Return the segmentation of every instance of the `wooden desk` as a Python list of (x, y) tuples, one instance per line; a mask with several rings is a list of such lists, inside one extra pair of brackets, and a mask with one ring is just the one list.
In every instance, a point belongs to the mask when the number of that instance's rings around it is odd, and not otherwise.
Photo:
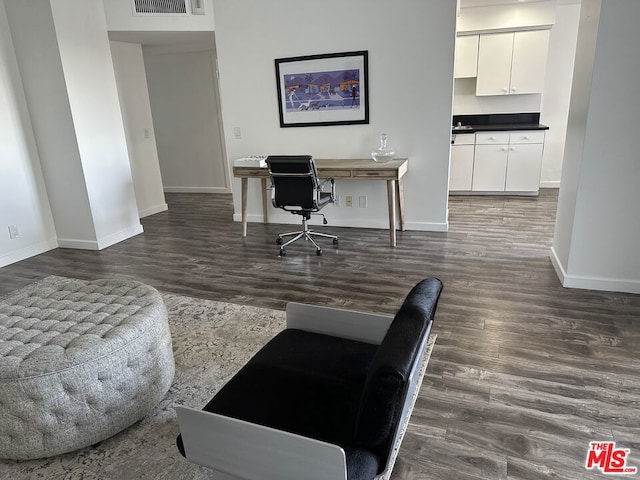
[[(387, 180), (387, 186), (390, 241), (390, 246), (396, 246), (396, 201), (398, 205), (398, 210), (401, 230), (404, 231), (404, 199), (402, 183), (402, 178), (408, 167), (408, 159), (395, 159), (386, 163), (377, 163), (370, 159), (315, 159), (319, 177), (324, 178), (333, 178), (337, 180)], [(263, 212), (264, 223), (268, 223), (267, 181), (269, 176), (267, 167), (255, 167), (233, 166), (233, 172), (234, 176), (241, 179), (242, 229), (242, 236), (246, 238), (247, 230), (247, 191), (249, 178), (256, 178), (261, 180)]]

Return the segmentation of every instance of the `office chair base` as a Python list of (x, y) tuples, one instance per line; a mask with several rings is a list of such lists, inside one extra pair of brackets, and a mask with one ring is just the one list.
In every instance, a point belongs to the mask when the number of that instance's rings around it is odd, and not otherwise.
[[(311, 242), (316, 248), (316, 255), (320, 257), (323, 253), (322, 249), (316, 242), (312, 236), (315, 236), (333, 239), (333, 245), (338, 245), (338, 236), (316, 232), (306, 229), (302, 231), (292, 232), (281, 234), (277, 237), (276, 242), (280, 246), (279, 255), (284, 257), (286, 253), (285, 247), (302, 238)], [(285, 242), (283, 237), (287, 237), (288, 235), (293, 237)]]

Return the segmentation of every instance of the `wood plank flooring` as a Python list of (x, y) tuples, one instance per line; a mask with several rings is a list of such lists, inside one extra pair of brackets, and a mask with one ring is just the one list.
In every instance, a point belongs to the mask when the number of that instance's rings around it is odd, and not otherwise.
[[(395, 480), (438, 479), (603, 479), (601, 473), (583, 468), (589, 441), (612, 440), (631, 450), (628, 465), (640, 467), (640, 296), (562, 288), (548, 258), (554, 228), (557, 191), (543, 190), (538, 198), (490, 197), (451, 197), (449, 233), (398, 232), (398, 247), (389, 247), (387, 230), (350, 229), (327, 226), (318, 228), (340, 235), (339, 249), (326, 242), (323, 257), (316, 257), (314, 248), (301, 242), (289, 247), (287, 256), (280, 259), (274, 239), (279, 232), (292, 230), (291, 226), (249, 224), (249, 237), (240, 238), (240, 224), (231, 221), (233, 210), (230, 195), (168, 194), (169, 211), (143, 219), (145, 233), (99, 252), (59, 249), (0, 269), (0, 295), (51, 274), (81, 278), (127, 277), (148, 283), (164, 291), (241, 304), (282, 309), (288, 300), (393, 314), (410, 288), (425, 276), (437, 276), (445, 283), (434, 327), (438, 339), (393, 476)], [(331, 222), (331, 206), (324, 210)]]

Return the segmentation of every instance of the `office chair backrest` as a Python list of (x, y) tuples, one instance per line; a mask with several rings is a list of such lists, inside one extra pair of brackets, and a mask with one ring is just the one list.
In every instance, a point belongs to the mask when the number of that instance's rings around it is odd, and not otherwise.
[(316, 165), (312, 157), (307, 155), (298, 155), (296, 156), (268, 156), (266, 160), (275, 190), (274, 205), (278, 207), (297, 207), (307, 210), (317, 210), (317, 195), (318, 181)]

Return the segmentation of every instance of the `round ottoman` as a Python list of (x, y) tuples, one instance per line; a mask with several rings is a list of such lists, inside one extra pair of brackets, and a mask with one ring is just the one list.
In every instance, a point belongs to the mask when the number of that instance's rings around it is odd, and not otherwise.
[(94, 444), (111, 436), (139, 420), (163, 398), (173, 381), (174, 363), (166, 309), (160, 294), (154, 288), (137, 282), (117, 280), (77, 281), (57, 278), (20, 291), (0, 301), (0, 459), (35, 459), (64, 453)]

